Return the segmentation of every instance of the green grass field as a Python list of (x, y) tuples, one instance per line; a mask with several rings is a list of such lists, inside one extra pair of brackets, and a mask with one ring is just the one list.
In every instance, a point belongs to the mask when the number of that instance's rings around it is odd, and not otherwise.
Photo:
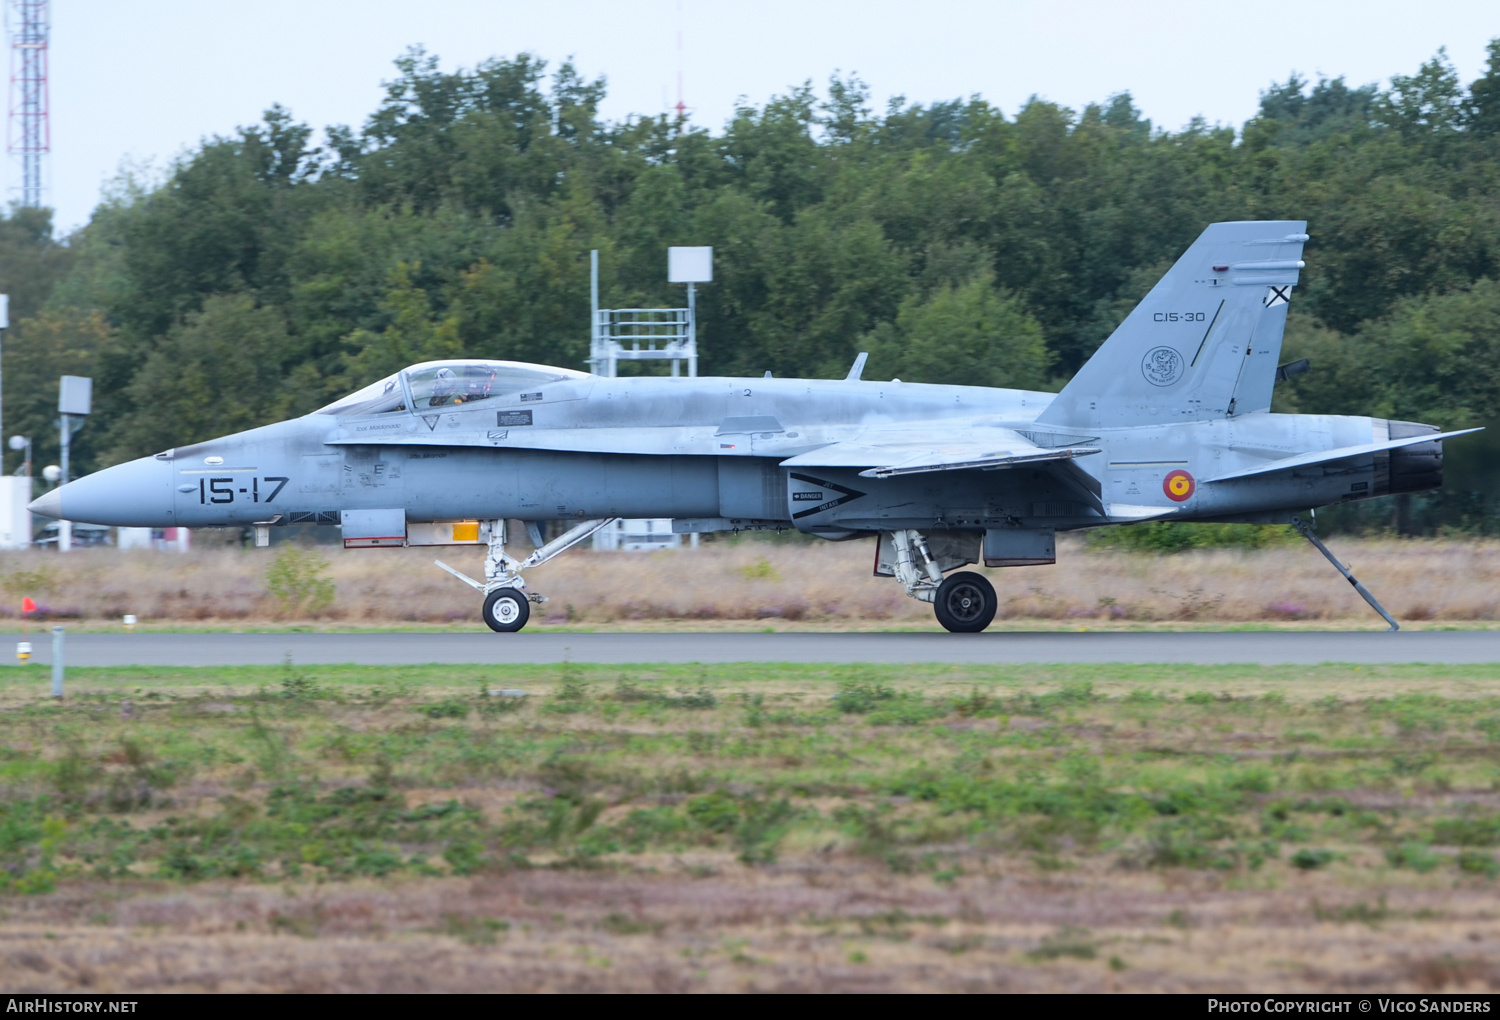
[[(414, 946), (445, 962), (520, 952), (531, 967), (454, 971), (443, 988), (995, 987), (1318, 988), (1363, 981), (1384, 988), (1459, 987), (1496, 978), (1480, 945), (1497, 934), (1500, 825), (1500, 667), (847, 666), (286, 667), (71, 670), (66, 700), (48, 699), (43, 672), (8, 671), (0, 690), (0, 933), (54, 935), (56, 954), (0, 950), (0, 980), (7, 988), (417, 988)], [(140, 939), (164, 948), (192, 936), (181, 967), (160, 972), (139, 963)]]

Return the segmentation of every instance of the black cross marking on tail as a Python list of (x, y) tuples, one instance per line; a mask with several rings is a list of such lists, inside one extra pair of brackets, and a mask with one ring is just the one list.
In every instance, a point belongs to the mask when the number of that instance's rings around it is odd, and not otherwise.
[(1273, 284), (1269, 289), (1265, 302), (1267, 307), (1273, 306), (1277, 304), (1289, 303), (1289, 293), (1292, 285), (1274, 286)]

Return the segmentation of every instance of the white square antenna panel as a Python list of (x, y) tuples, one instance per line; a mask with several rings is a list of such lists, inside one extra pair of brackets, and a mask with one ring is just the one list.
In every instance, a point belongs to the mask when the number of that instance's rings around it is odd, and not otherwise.
[(65, 375), (60, 377), (58, 411), (63, 414), (86, 415), (91, 413), (92, 378)]
[(712, 282), (712, 247), (668, 247), (669, 283), (703, 283)]

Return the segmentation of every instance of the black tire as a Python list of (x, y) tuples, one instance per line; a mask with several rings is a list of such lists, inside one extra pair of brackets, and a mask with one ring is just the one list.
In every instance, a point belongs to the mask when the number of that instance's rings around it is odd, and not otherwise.
[(966, 571), (950, 575), (938, 587), (933, 607), (937, 620), (948, 631), (958, 633), (974, 633), (982, 631), (990, 625), (997, 611), (997, 596), (991, 583), (982, 574)]
[(496, 632), (505, 633), (520, 631), (529, 620), (530, 604), (525, 594), (515, 588), (500, 588), (490, 593), (485, 599), (482, 610), (482, 617), (489, 628)]

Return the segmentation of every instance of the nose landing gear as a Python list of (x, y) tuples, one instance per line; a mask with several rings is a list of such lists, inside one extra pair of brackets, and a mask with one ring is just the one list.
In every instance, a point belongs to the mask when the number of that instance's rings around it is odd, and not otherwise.
[[(578, 544), (612, 522), (615, 518), (584, 520), (554, 540), (540, 545), (522, 562), (505, 553), (506, 522), (499, 519), (488, 521), (489, 547), (485, 562), (486, 583), (481, 583), (441, 561), (434, 561), (436, 565), (485, 595), (481, 615), (486, 625), (495, 632), (508, 633), (521, 630), (529, 620), (531, 603), (541, 603), (548, 600), (542, 595), (526, 592), (522, 572), (545, 562)], [(534, 541), (540, 538), (540, 531), (528, 523)]]

